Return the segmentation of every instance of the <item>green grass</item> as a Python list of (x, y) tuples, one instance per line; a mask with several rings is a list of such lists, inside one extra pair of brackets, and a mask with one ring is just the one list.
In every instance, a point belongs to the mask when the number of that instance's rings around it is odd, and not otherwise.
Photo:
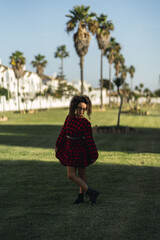
[[(139, 131), (135, 134), (94, 134), (94, 138), (99, 151), (99, 157), (98, 161), (87, 169), (87, 173), (89, 185), (99, 190), (101, 194), (95, 206), (90, 205), (88, 199), (81, 205), (75, 206), (71, 204), (75, 199), (78, 192), (78, 187), (68, 180), (66, 176), (66, 169), (57, 160), (54, 155), (54, 148), (56, 140), (67, 113), (67, 109), (55, 109), (44, 112), (40, 112), (34, 115), (22, 115), (9, 112), (4, 114), (10, 119), (6, 122), (0, 123), (0, 240), (26, 240), (30, 239), (43, 240), (59, 240), (63, 239), (76, 240), (84, 239), (137, 240), (158, 240), (160, 235), (159, 225), (160, 219), (160, 123), (160, 107), (149, 109), (150, 116), (141, 116), (121, 114), (121, 125), (125, 125), (136, 127)], [(104, 112), (93, 112), (91, 120), (92, 125), (116, 125), (118, 109), (108, 109)]]

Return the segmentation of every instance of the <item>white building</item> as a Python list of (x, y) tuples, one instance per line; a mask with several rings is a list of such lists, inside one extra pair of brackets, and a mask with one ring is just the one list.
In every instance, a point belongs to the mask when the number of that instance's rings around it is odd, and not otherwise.
[[(58, 81), (55, 77), (51, 77), (46, 75), (44, 75), (42, 81), (41, 79), (38, 75), (38, 74), (33, 72), (27, 71), (26, 70), (24, 76), (19, 79), (19, 91), (21, 98), (32, 98), (37, 94), (35, 93), (43, 92), (50, 86), (54, 92), (58, 87)], [(17, 80), (15, 77), (15, 76), (14, 72), (12, 68), (1, 64), (1, 59), (0, 62), (0, 86), (1, 88), (5, 88), (9, 90), (11, 94), (11, 98), (15, 98), (18, 96), (17, 89)]]
[[(47, 100), (45, 97), (41, 97), (35, 98), (36, 94), (42, 92), (42, 93), (50, 87), (53, 92), (57, 90), (59, 85), (59, 80), (55, 77), (51, 77), (44, 74), (42, 80), (36, 73), (24, 70), (26, 71), (23, 77), (19, 79), (19, 90), (21, 102), (20, 107), (21, 110), (26, 109), (35, 109), (42, 108), (59, 107), (68, 106), (72, 96), (68, 97), (62, 97), (62, 99), (57, 99), (50, 96)], [(4, 96), (0, 96), (0, 111), (11, 111), (18, 110), (18, 101), (17, 80), (14, 73), (13, 69), (2, 64), (0, 59), (0, 87), (8, 89), (11, 94), (11, 98), (7, 101)], [(88, 95), (91, 99), (93, 105), (97, 105), (100, 104), (100, 89), (94, 89), (91, 85), (84, 81), (84, 94)], [(80, 92), (81, 86), (81, 80), (70, 82), (64, 80), (67, 84), (72, 86)], [(106, 91), (107, 90), (103, 89), (103, 99), (104, 104), (108, 104), (108, 99), (106, 96)]]
[[(19, 92), (21, 97), (25, 97), (32, 98), (38, 92), (40, 92), (41, 80), (39, 76), (35, 73), (27, 71), (25, 71), (25, 73), (23, 77), (19, 79)], [(4, 65), (0, 64), (0, 86), (1, 88), (5, 88), (9, 90), (12, 98), (16, 98), (18, 94), (17, 93), (17, 80), (15, 77), (15, 75), (13, 69)]]
[(17, 79), (16, 81), (14, 73), (12, 69), (1, 64), (0, 65), (0, 86), (1, 88), (5, 88), (9, 90), (11, 93), (12, 97), (16, 97), (17, 93)]
[(51, 87), (52, 91), (53, 92), (58, 89), (59, 84), (59, 80), (57, 79), (55, 78), (57, 77), (52, 77), (47, 75), (43, 75), (42, 84), (42, 92), (43, 92), (50, 87)]

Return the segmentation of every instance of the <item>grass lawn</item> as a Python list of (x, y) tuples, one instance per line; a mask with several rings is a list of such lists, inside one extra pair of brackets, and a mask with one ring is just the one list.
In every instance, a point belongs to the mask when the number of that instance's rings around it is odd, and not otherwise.
[[(94, 138), (99, 151), (99, 158), (96, 163), (87, 169), (88, 182), (90, 186), (98, 189), (101, 193), (96, 205), (90, 205), (88, 199), (82, 204), (76, 206), (72, 204), (78, 193), (78, 187), (66, 178), (66, 169), (58, 161), (54, 155), (54, 149), (55, 143), (67, 113), (67, 109), (54, 109), (44, 112), (39, 112), (34, 115), (22, 115), (9, 112), (4, 114), (10, 119), (6, 122), (0, 122), (0, 240), (85, 240), (96, 239), (101, 240), (105, 239), (116, 240), (160, 240), (160, 235), (160, 153), (160, 106), (149, 109), (150, 116), (142, 116), (122, 114), (120, 124), (138, 128), (137, 134), (94, 134)], [(104, 112), (93, 112), (91, 119), (92, 126), (96, 125), (116, 125), (118, 109), (108, 109)]]

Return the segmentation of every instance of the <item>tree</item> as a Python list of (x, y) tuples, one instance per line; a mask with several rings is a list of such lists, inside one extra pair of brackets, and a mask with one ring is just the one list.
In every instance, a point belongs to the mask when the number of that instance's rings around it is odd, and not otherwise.
[(142, 83), (139, 84), (141, 95), (142, 96), (144, 84)]
[(122, 66), (123, 65), (124, 65), (125, 60), (122, 54), (117, 53), (116, 57), (115, 55), (114, 63), (114, 67), (116, 72), (116, 76), (119, 77), (119, 74), (121, 70)]
[(158, 90), (154, 90), (156, 91), (154, 92), (157, 97), (160, 97), (160, 89), (156, 89)]
[[(103, 88), (106, 88), (108, 91), (110, 87), (113, 91), (114, 87), (114, 86), (112, 82), (111, 81), (111, 85), (109, 79), (103, 79)], [(101, 80), (100, 78), (100, 82), (101, 84)]]
[[(39, 55), (35, 56), (35, 60), (31, 62), (32, 66), (36, 68), (36, 72), (40, 78), (40, 96), (42, 93), (42, 79), (44, 71), (44, 67), (45, 68), (47, 64), (47, 60), (45, 60), (45, 56), (38, 54)], [(41, 105), (41, 102), (40, 103)]]
[(135, 71), (135, 67), (132, 65), (131, 65), (128, 70), (129, 73), (131, 78), (131, 92), (132, 90), (132, 80), (134, 76)]
[(120, 103), (118, 115), (117, 127), (119, 127), (120, 123), (120, 116), (123, 103), (123, 96), (120, 92), (120, 86), (123, 85), (124, 80), (122, 80), (124, 79), (120, 77), (116, 77), (114, 81), (115, 85), (117, 86), (117, 90), (118, 94), (120, 97)]
[(17, 88), (18, 104), (18, 110), (20, 110), (20, 100), (19, 96), (20, 98), (19, 87), (19, 82), (20, 78), (24, 76), (25, 72), (24, 70), (24, 66), (26, 61), (25, 57), (24, 57), (22, 52), (18, 51), (15, 51), (10, 57), (10, 63), (12, 66), (12, 68), (14, 72), (15, 76), (17, 80)]
[(67, 84), (67, 83), (66, 81), (62, 81), (61, 83), (60, 81), (58, 88), (54, 93), (54, 95), (53, 93), (54, 97), (58, 98), (62, 98), (62, 96), (65, 96), (66, 98), (76, 95), (80, 94), (79, 93), (77, 89), (71, 85)]
[(153, 95), (153, 93), (147, 88), (146, 87), (143, 91), (143, 92), (147, 99), (147, 104), (150, 104), (151, 102), (151, 98)]
[(60, 70), (61, 68), (60, 75), (61, 80), (65, 79), (64, 78), (63, 67), (63, 59), (67, 57), (69, 57), (69, 53), (66, 49), (66, 46), (64, 45), (60, 45), (62, 46), (57, 47), (57, 49), (54, 55), (55, 58), (60, 58), (61, 60), (61, 65)]
[(11, 94), (9, 90), (0, 86), (0, 96), (5, 96), (8, 101), (11, 97)]
[(46, 68), (47, 62), (45, 59), (45, 56), (38, 54), (39, 55), (35, 56), (35, 60), (31, 62), (32, 66), (35, 67), (36, 67), (36, 72), (39, 76), (41, 79), (43, 76), (45, 66)]
[(124, 97), (126, 97), (126, 88), (127, 86), (125, 82), (128, 71), (128, 68), (123, 64), (122, 64), (120, 69), (121, 77), (123, 80), (123, 89)]
[(88, 6), (86, 7), (83, 5), (80, 6), (75, 6), (72, 11), (71, 9), (69, 12), (70, 12), (70, 15), (66, 15), (66, 17), (70, 18), (68, 22), (67, 20), (67, 29), (66, 27), (67, 33), (68, 33), (72, 31), (78, 26), (77, 30), (73, 37), (74, 41), (74, 45), (77, 53), (80, 58), (80, 65), (81, 85), (81, 93), (83, 96), (83, 89), (84, 91), (83, 82), (83, 70), (84, 56), (87, 54), (91, 38), (89, 31), (93, 33), (94, 34), (96, 30), (95, 27), (97, 22), (91, 19), (97, 14), (93, 13), (90, 13), (89, 15), (89, 11), (90, 7)]
[(98, 44), (99, 48), (101, 51), (101, 62), (100, 67), (101, 85), (101, 92), (100, 99), (101, 103), (100, 107), (103, 108), (103, 97), (102, 93), (103, 87), (103, 58), (105, 49), (107, 49), (109, 41), (110, 33), (111, 30), (114, 30), (114, 26), (111, 21), (107, 21), (107, 15), (100, 14), (102, 15), (98, 16), (100, 17), (96, 16), (97, 22), (98, 23), (96, 33), (96, 37)]
[(110, 95), (111, 89), (111, 66), (113, 63), (117, 55), (120, 52), (121, 48), (120, 44), (115, 41), (115, 38), (111, 37), (109, 43), (108, 47), (105, 50), (104, 54), (107, 58), (109, 63), (109, 107), (111, 103)]
[(140, 95), (140, 91), (141, 91), (138, 86), (135, 86), (135, 90), (139, 92)]

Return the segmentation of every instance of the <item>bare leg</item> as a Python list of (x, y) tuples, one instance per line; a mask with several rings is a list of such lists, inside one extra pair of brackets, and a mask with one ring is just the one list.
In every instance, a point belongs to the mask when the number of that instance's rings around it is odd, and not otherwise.
[(76, 175), (76, 169), (74, 167), (68, 166), (67, 167), (67, 173), (68, 179), (72, 180), (72, 181), (78, 185), (83, 191), (84, 192), (86, 192), (88, 190), (88, 186), (84, 180), (80, 177)]
[[(86, 170), (86, 168), (85, 167), (82, 167), (78, 168), (78, 173), (80, 178), (87, 184)], [(84, 189), (81, 187), (80, 188), (80, 192), (78, 193), (85, 193)]]

